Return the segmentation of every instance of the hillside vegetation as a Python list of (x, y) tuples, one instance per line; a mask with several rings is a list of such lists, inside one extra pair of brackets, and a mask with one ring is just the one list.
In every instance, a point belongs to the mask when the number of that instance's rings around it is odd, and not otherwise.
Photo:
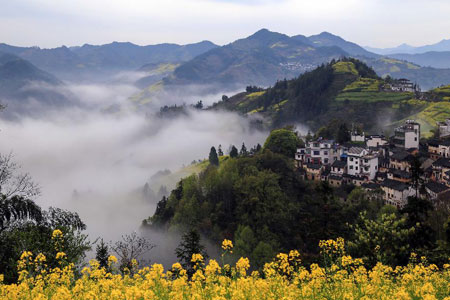
[(353, 59), (344, 59), (323, 65), (292, 80), (277, 81), (273, 87), (257, 92), (246, 92), (238, 94), (216, 104), (213, 108), (233, 110), (248, 115), (257, 113), (267, 117), (267, 127), (277, 127), (292, 123), (300, 123), (307, 124), (311, 129), (315, 130), (335, 119), (347, 120), (360, 125), (367, 131), (378, 133), (384, 130), (389, 130), (399, 122), (409, 118), (417, 118), (423, 125), (423, 133), (428, 136), (436, 121), (440, 121), (450, 116), (448, 99), (450, 90), (448, 86), (435, 89), (425, 94), (434, 101), (420, 101), (416, 99), (417, 95), (411, 92), (397, 92), (386, 90), (387, 81), (379, 76), (363, 62)]

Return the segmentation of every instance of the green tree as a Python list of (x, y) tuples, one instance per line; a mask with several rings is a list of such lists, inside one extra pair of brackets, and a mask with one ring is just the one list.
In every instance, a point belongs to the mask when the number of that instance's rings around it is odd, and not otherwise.
[(211, 147), (211, 149), (209, 155), (209, 163), (212, 165), (218, 166), (219, 165), (219, 161), (217, 153), (215, 147)]
[(219, 157), (224, 156), (223, 149), (222, 151), (222, 147), (220, 144), (218, 147), (217, 153)]
[(264, 150), (269, 150), (273, 152), (273, 153), (277, 153), (293, 158), (300, 144), (300, 141), (295, 132), (291, 130), (287, 129), (276, 129), (271, 132), (269, 136), (266, 140), (264, 146)]
[(414, 156), (411, 163), (411, 167), (410, 171), (411, 175), (411, 180), (412, 184), (416, 191), (416, 193), (415, 197), (417, 198), (419, 189), (422, 182), (421, 176), (422, 176), (424, 172), (422, 168), (421, 167), (421, 163), (418, 157)]
[(96, 260), (98, 261), (101, 268), (105, 268), (108, 272), (109, 270), (108, 260), (109, 256), (109, 250), (108, 245), (103, 241), (105, 240), (101, 239), (99, 244), (97, 245), (96, 250)]
[(231, 158), (235, 158), (238, 157), (238, 150), (233, 144), (230, 151), (230, 153), (229, 153)]
[(200, 235), (196, 229), (191, 229), (187, 231), (182, 235), (181, 241), (177, 248), (175, 249), (175, 253), (180, 262), (186, 270), (190, 277), (194, 272), (194, 266), (195, 264), (191, 261), (193, 254), (201, 254), (204, 258), (206, 260), (208, 256), (204, 246), (200, 242), (201, 240)]
[(351, 139), (348, 127), (347, 127), (346, 123), (341, 123), (339, 126), (336, 136), (336, 140), (337, 142), (342, 144), (343, 143), (350, 141)]
[(20, 196), (14, 196), (9, 198), (4, 195), (0, 195), (0, 233), (13, 223), (17, 221), (24, 220), (28, 220), (41, 221), (43, 216), (41, 209), (34, 201), (24, 198)]
[(245, 143), (243, 143), (239, 154), (241, 156), (246, 156), (248, 155), (247, 146), (246, 148)]
[(367, 217), (366, 213), (362, 212), (356, 225), (349, 225), (353, 232), (353, 237), (348, 243), (350, 252), (353, 256), (363, 258), (364, 262), (370, 266), (374, 266), (378, 261), (393, 266), (406, 264), (408, 260), (411, 249), (409, 242), (415, 230), (414, 227), (408, 227), (406, 217), (402, 216), (400, 217), (395, 214), (380, 214), (376, 219), (372, 220)]

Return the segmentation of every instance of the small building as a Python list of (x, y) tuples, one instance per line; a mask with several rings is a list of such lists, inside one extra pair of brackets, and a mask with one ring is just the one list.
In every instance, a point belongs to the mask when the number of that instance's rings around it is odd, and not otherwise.
[(387, 173), (387, 178), (393, 180), (399, 181), (400, 182), (407, 183), (411, 182), (411, 174), (408, 172), (403, 170), (393, 169), (389, 169), (389, 170)]
[(415, 192), (413, 188), (406, 184), (395, 180), (387, 179), (381, 183), (381, 187), (384, 193), (384, 200), (385, 204), (393, 205), (399, 208), (403, 208), (407, 204), (407, 200), (409, 196), (414, 196)]
[(407, 149), (414, 148), (419, 148), (420, 134), (420, 124), (415, 122), (414, 120), (407, 120), (405, 124), (399, 127), (394, 130), (394, 136), (393, 141), (395, 146), (401, 148)]
[(359, 133), (356, 131), (352, 131), (350, 132), (351, 134), (351, 141), (354, 142), (365, 142), (365, 136), (364, 132), (360, 133)]
[(450, 187), (447, 186), (438, 182), (432, 181), (430, 181), (425, 184), (425, 189), (427, 193), (428, 199), (433, 200), (437, 200), (439, 196), (440, 196), (450, 189)]
[(414, 156), (406, 151), (399, 151), (392, 154), (389, 159), (389, 169), (395, 169), (404, 171), (409, 172), (411, 167), (411, 164), (414, 158)]
[(321, 179), (321, 171), (322, 167), (321, 164), (312, 163), (308, 163), (305, 165), (306, 177), (309, 180), (316, 181), (320, 181)]
[(347, 173), (347, 162), (342, 160), (335, 160), (331, 166), (331, 174), (336, 175), (342, 175), (346, 173)]
[(441, 157), (432, 164), (432, 179), (439, 182), (444, 183), (446, 182), (447, 174), (448, 171), (450, 171), (450, 159)]
[(335, 187), (339, 187), (343, 185), (344, 183), (343, 177), (340, 175), (330, 174), (328, 178), (328, 181), (331, 186)]
[(403, 92), (413, 92), (420, 91), (420, 88), (415, 84), (409, 80), (404, 78), (401, 78), (393, 81), (395, 82), (391, 83), (391, 89), (392, 91)]
[(370, 148), (373, 147), (378, 147), (383, 146), (388, 144), (388, 142), (384, 136), (382, 135), (371, 135), (366, 138), (366, 146)]
[(439, 137), (442, 138), (450, 136), (450, 118), (449, 118), (442, 122), (437, 122), (437, 125), (439, 129)]

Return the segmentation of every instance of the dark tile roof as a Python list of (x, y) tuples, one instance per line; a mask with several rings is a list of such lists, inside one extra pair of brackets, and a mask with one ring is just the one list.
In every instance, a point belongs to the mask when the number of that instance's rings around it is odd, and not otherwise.
[(342, 181), (343, 177), (342, 179), (342, 176), (334, 175), (333, 174), (329, 176), (329, 180), (338, 180)]
[(395, 190), (402, 191), (407, 189), (408, 187), (409, 186), (405, 184), (395, 180), (387, 179), (381, 183), (381, 185)]
[(399, 170), (391, 168), (388, 172), (393, 174), (396, 178), (397, 177), (408, 179), (411, 178), (411, 174), (408, 172), (401, 170)]
[(366, 189), (369, 189), (374, 190), (380, 188), (380, 185), (376, 183), (368, 182), (369, 183), (364, 183), (360, 186)]
[(343, 168), (348, 164), (345, 161), (337, 160), (333, 162), (332, 167)]
[(306, 165), (308, 169), (319, 169), (321, 168), (321, 164), (307, 163)]
[(393, 154), (390, 158), (391, 160), (402, 161), (411, 161), (413, 157), (413, 155), (412, 155), (406, 151), (401, 151)]
[(429, 146), (438, 147), (439, 143), (439, 141), (437, 140), (432, 140), (428, 141), (428, 144)]
[(434, 166), (438, 166), (443, 167), (450, 168), (450, 159), (448, 158), (440, 158), (434, 162), (433, 165)]
[(450, 187), (447, 187), (446, 185), (433, 181), (429, 181), (429, 182), (425, 184), (426, 188), (427, 188), (433, 192), (437, 194), (438, 194), (445, 191), (450, 189)]

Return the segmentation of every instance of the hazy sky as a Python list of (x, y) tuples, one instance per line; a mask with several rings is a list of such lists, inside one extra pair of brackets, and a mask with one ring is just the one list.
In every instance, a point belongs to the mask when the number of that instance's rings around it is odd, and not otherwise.
[(165, 42), (186, 43), (208, 40), (218, 44), (226, 44), (238, 38), (245, 37), (262, 28), (266, 28), (291, 35), (300, 34), (309, 35), (328, 31), (360, 44), (379, 47), (390, 47), (405, 43), (416, 45), (435, 43), (444, 38), (450, 38), (450, 1), (446, 0), (244, 0), (51, 0), (0, 0), (0, 42), (24, 46), (36, 45), (46, 47), (81, 45), (85, 43), (100, 44), (115, 41), (129, 41), (141, 45)]

